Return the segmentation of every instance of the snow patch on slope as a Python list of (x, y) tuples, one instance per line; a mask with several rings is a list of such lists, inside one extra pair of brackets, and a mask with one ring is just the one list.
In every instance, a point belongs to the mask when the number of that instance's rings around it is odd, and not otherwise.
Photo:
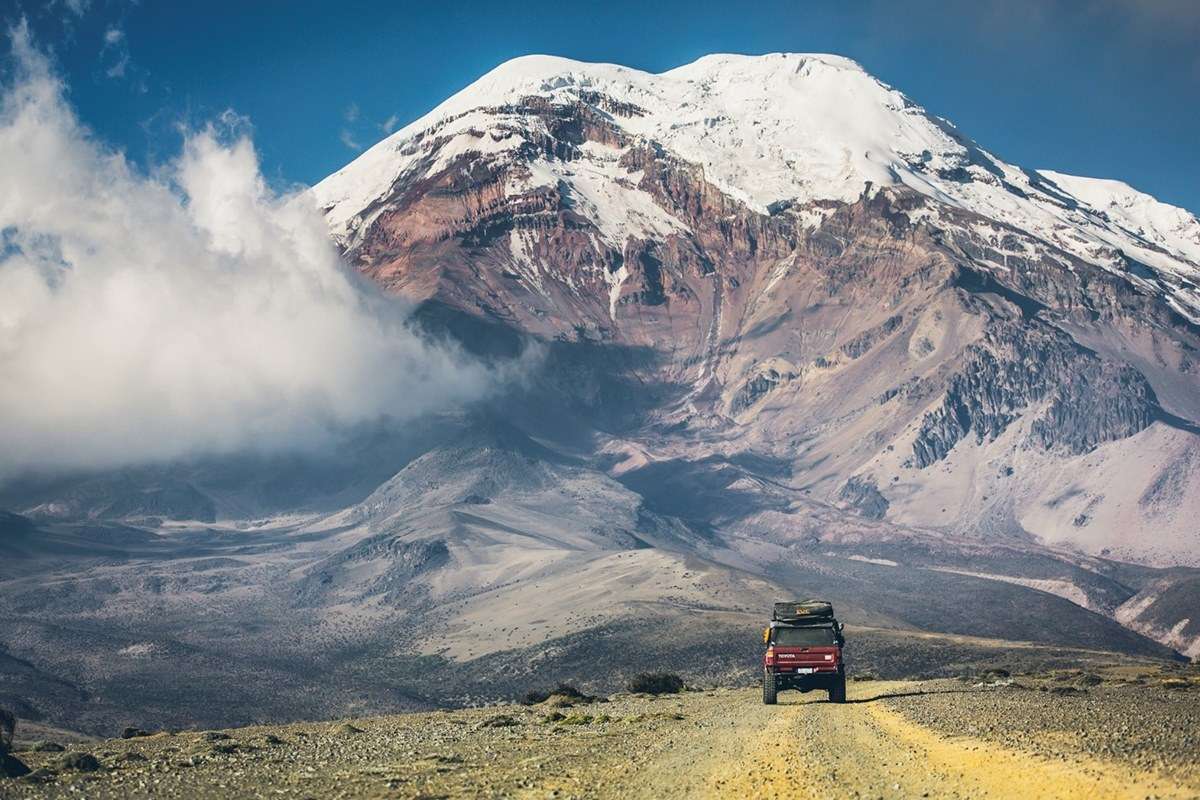
[(618, 163), (625, 150), (588, 143), (580, 148), (582, 157), (567, 162), (539, 158), (530, 165), (530, 179), (523, 184), (518, 183), (506, 188), (512, 194), (520, 194), (545, 185), (557, 185), (565, 191), (569, 204), (581, 215), (595, 224), (605, 242), (620, 252), (629, 238), (665, 237), (675, 232), (688, 230), (686, 225), (657, 204), (651, 195), (636, 187), (643, 175), (640, 171), (629, 172)]
[(1033, 589), (1060, 597), (1088, 610), (1098, 613), (1105, 613), (1090, 598), (1082, 588), (1070, 581), (1057, 579), (1033, 579), (953, 569), (941, 567), (932, 567), (936, 571), (951, 573), (990, 580), (1005, 582)]

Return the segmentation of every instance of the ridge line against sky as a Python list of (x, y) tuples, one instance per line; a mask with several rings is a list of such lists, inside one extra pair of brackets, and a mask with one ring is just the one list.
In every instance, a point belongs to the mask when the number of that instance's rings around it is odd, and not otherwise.
[(180, 128), (192, 128), (231, 109), (253, 123), (266, 177), (277, 187), (315, 183), (353, 159), (363, 149), (423, 114), (500, 63), (523, 54), (546, 53), (661, 72), (710, 53), (827, 52), (847, 56), (1007, 161), (1027, 167), (1123, 181), (1164, 201), (1200, 213), (1200, 175), (1194, 150), (1200, 127), (1200, 2), (1182, 0), (989, 0), (955, 6), (924, 0), (903, 3), (765, 2), (733, 9), (717, 3), (668, 1), (651, 10), (632, 3), (460, 3), (438, 7), (353, 1), (303, 6), (272, 0), (251, 4), (217, 1), (196, 9), (173, 3), (121, 0), (0, 0), (4, 24), (27, 18), (37, 43), (52, 50), (82, 121), (149, 169), (178, 152)]

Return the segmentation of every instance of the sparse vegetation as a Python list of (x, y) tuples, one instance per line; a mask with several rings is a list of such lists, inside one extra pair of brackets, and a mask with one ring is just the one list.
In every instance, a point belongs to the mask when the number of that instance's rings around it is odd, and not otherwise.
[(548, 702), (558, 697), (558, 702), (552, 704), (568, 706), (578, 703), (587, 703), (594, 702), (597, 698), (582, 692), (573, 685), (560, 682), (553, 690), (532, 690), (526, 693), (520, 700), (522, 705), (535, 705)]
[(593, 719), (591, 715), (576, 713), (572, 713), (561, 720), (561, 723), (565, 725), (587, 725), (592, 723)]
[(640, 673), (630, 680), (628, 687), (629, 691), (635, 693), (643, 693), (655, 695), (680, 693), (685, 685), (683, 679), (672, 673), (656, 672), (654, 673)]
[(100, 769), (101, 765), (97, 758), (89, 753), (79, 752), (68, 752), (59, 757), (55, 763), (56, 768), (61, 771), (93, 772)]
[(1046, 688), (1049, 693), (1061, 696), (1066, 696), (1086, 694), (1087, 690), (1068, 685), (1057, 685)]
[(510, 714), (499, 714), (488, 719), (480, 723), (480, 727), (489, 728), (514, 727), (521, 725), (520, 721)]

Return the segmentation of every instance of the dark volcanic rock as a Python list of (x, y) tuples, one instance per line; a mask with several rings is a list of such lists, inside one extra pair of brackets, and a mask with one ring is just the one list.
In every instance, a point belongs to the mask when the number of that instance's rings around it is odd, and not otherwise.
[(850, 358), (855, 359), (860, 357), (882, 340), (899, 328), (903, 322), (903, 315), (898, 314), (888, 318), (885, 322), (875, 327), (862, 332), (849, 341), (842, 345), (841, 351)]
[(912, 448), (917, 467), (925, 467), (945, 457), (958, 441), (972, 433), (978, 443), (996, 438), (1031, 407), (1048, 400), (1049, 406), (1032, 422), (1030, 440), (1046, 449), (1060, 446), (1074, 454), (1087, 453), (1101, 443), (1127, 437), (1147, 427), (1156, 418), (1156, 398), (1145, 377), (1128, 365), (1107, 363), (1070, 340), (1065, 334), (1033, 323), (1028, 329), (1005, 323), (991, 328), (982, 343), (968, 347), (962, 369), (950, 378), (942, 405), (922, 418), (920, 430)]
[(847, 481), (839, 492), (839, 498), (854, 508), (863, 516), (873, 519), (883, 519), (889, 506), (889, 502), (882, 494), (872, 479), (862, 476), (853, 476)]
[(766, 369), (745, 382), (734, 396), (730, 409), (732, 414), (736, 414), (748, 408), (779, 386), (798, 377), (795, 372), (781, 372), (775, 369)]
[(89, 753), (77, 752), (70, 752), (60, 757), (55, 763), (56, 768), (61, 771), (93, 772), (100, 769), (101, 765), (97, 758)]

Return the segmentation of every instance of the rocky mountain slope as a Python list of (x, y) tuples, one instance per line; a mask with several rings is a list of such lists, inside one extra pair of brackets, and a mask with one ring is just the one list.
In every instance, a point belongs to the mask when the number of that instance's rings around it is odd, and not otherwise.
[(506, 63), (315, 187), (314, 193), (351, 261), (388, 290), (546, 338), (590, 342), (647, 355), (629, 376), (666, 392), (639, 415), (628, 415), (603, 445), (622, 474), (644, 461), (753, 453), (787, 465), (791, 484), (811, 496), (889, 520), (962, 532), (1019, 535), (1149, 562), (1196, 563), (1200, 540), (1184, 509), (1200, 495), (1200, 474), (1188, 468), (1197, 453), (1200, 220), (1120, 184), (1031, 171), (1006, 164), (845, 58), (785, 54), (759, 57), (713, 56), (663, 74), (535, 56)]
[(536, 678), (572, 677), (612, 683), (636, 668), (672, 667), (695, 679), (729, 680), (753, 668), (763, 610), (778, 596), (822, 594), (856, 629), (857, 666), (891, 676), (950, 674), (964, 663), (1026, 658), (1038, 644), (1060, 649), (1064, 660), (1102, 649), (1150, 659), (1200, 655), (1200, 468), (1200, 221), (1121, 184), (1012, 167), (846, 59), (828, 56), (713, 56), (661, 75), (545, 57), (509, 61), (313, 188), (348, 262), (388, 291), (418, 304), (414, 320), (428, 336), (453, 338), (483, 361), (524, 363), (520, 378), (484, 402), (407, 427), (356, 430), (330, 455), (256, 455), (12, 482), (0, 492), (0, 582), (0, 705), (90, 730), (112, 724), (224, 724), (460, 703), (513, 695)]

